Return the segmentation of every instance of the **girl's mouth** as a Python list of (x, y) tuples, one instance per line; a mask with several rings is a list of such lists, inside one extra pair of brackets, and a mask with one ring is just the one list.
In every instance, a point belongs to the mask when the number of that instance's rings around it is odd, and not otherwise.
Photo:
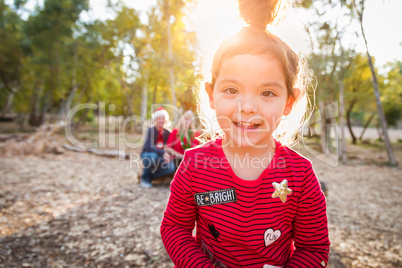
[(257, 124), (245, 122), (234, 122), (234, 125), (238, 127), (239, 128), (247, 130), (250, 129), (256, 129), (260, 127), (261, 125), (262, 124)]

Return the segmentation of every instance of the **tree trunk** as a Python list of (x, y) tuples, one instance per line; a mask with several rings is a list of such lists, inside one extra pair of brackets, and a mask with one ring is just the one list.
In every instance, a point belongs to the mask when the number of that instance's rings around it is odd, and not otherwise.
[(389, 137), (388, 135), (387, 126), (385, 115), (383, 109), (382, 103), (380, 99), (380, 95), (378, 85), (376, 74), (368, 48), (367, 40), (365, 34), (363, 24), (363, 16), (365, 1), (361, 1), (361, 11), (358, 10), (356, 6), (354, 0), (353, 2), (354, 6), (359, 16), (360, 25), (362, 34), (365, 44), (370, 68), (373, 80), (372, 80), (376, 101), (379, 118), (380, 123), (382, 130), (383, 135), (389, 160), (392, 165), (396, 166), (397, 162), (393, 152)]
[(141, 109), (141, 117), (144, 119), (148, 118), (147, 117), (147, 112), (148, 94), (148, 81), (147, 77), (145, 77), (145, 81), (144, 85), (142, 89)]
[(49, 107), (52, 107), (53, 105), (53, 100), (51, 95), (49, 94), (45, 100), (45, 102), (42, 108), (40, 117), (42, 118), (42, 123), (50, 123), (49, 122), (49, 120), (46, 122), (46, 119), (51, 119), (49, 118), (51, 117), (46, 118), (46, 117), (48, 113)]
[(81, 102), (88, 87), (89, 83), (88, 79), (87, 81), (86, 79), (85, 85), (79, 90), (80, 92), (77, 102), (77, 104), (81, 104)]
[[(125, 81), (122, 80), (124, 79), (120, 79), (122, 87), (123, 87), (122, 89), (125, 95), (128, 105), (128, 110), (129, 108), (128, 114), (129, 112), (128, 116), (130, 117), (134, 115), (134, 111), (132, 105), (132, 98), (133, 94), (127, 94), (125, 88), (130, 88)], [(128, 130), (132, 130), (131, 129), (136, 126), (134, 126), (134, 121), (130, 121), (127, 125)], [(131, 90), (133, 90), (132, 88)]]
[(328, 151), (326, 152), (331, 153), (332, 153), (332, 149), (333, 147), (332, 143), (331, 132), (334, 127), (336, 133), (337, 131), (333, 125), (331, 116), (333, 115), (333, 106), (331, 105), (326, 105), (324, 114), (326, 122), (326, 147)]
[(345, 141), (344, 126), (344, 90), (343, 81), (339, 81), (340, 85), (340, 109), (339, 114), (340, 124), (341, 136), (341, 140), (340, 145), (338, 151), (338, 159), (345, 163), (347, 162), (346, 143)]
[(370, 54), (369, 53), (367, 49), (367, 54), (369, 61), (370, 68), (372, 73), (373, 81), (373, 86), (375, 94), (376, 101), (379, 118), (386, 147), (389, 160), (392, 165), (396, 166), (397, 162), (393, 152), (392, 148), (387, 129), (387, 124), (385, 115), (383, 109), (382, 103), (380, 99), (380, 95), (378, 87), (378, 84), (374, 68), (372, 63)]
[[(172, 103), (176, 108), (176, 102), (175, 85), (173, 67), (173, 62), (172, 45), (170, 16), (169, 5), (169, 1), (165, 0), (164, 3), (165, 8), (165, 12), (167, 27), (168, 50), (169, 65), (170, 85), (171, 92), (172, 98)], [(173, 115), (173, 122), (175, 122), (176, 114), (175, 112)]]
[(348, 109), (346, 114), (347, 124), (350, 134), (352, 138), (352, 144), (356, 144), (356, 138), (354, 134), (352, 129), (351, 118), (351, 112), (356, 102), (356, 99), (353, 99)]
[[(147, 110), (148, 98), (148, 77), (146, 73), (144, 76), (144, 84), (142, 89), (141, 104), (141, 117), (144, 121), (145, 120), (147, 119), (147, 115), (148, 109)], [(136, 130), (137, 132), (141, 131), (141, 133), (145, 133), (146, 129), (146, 125), (142, 124), (136, 126)]]
[(157, 86), (155, 85), (154, 89), (153, 100), (153, 104), (156, 104), (156, 98), (157, 90)]
[[(130, 116), (134, 115), (134, 111), (132, 105), (132, 98), (133, 94), (128, 94), (125, 89), (127, 88), (130, 89), (129, 85), (121, 78), (119, 79), (122, 90), (126, 98), (129, 111), (128, 112), (128, 116)], [(132, 88), (131, 91), (133, 90)]]
[(372, 113), (371, 115), (363, 127), (363, 129), (359, 138), (360, 142), (361, 141), (363, 140), (363, 136), (366, 130), (374, 117), (375, 117), (376, 113)]
[(65, 106), (65, 110), (62, 118), (64, 119), (67, 113), (70, 111), (71, 107), (72, 101), (76, 92), (78, 88), (77, 81), (77, 74), (76, 65), (78, 53), (77, 52), (77, 48), (75, 45), (74, 52), (73, 62), (72, 71), (72, 90), (67, 99)]
[(78, 120), (77, 124), (73, 123), (73, 126), (77, 125), (78, 126), (82, 126), (87, 123), (88, 119), (88, 115), (89, 109), (84, 109), (84, 110), (81, 115), (79, 119)]
[(378, 134), (378, 140), (382, 142), (383, 141), (383, 137), (382, 139), (383, 135), (382, 129), (379, 123), (376, 127)]
[(6, 102), (1, 113), (0, 117), (6, 117), (7, 113), (10, 113), (12, 105), (13, 99), (14, 101), (15, 91), (13, 90), (8, 93), (8, 94)]
[(32, 105), (28, 122), (30, 126), (38, 127), (39, 126), (43, 123), (43, 118), (40, 117), (41, 113), (39, 112), (40, 108), (40, 101), (43, 89), (41, 85), (40, 86), (36, 84), (35, 87), (37, 88), (33, 97)]
[(324, 154), (326, 153), (328, 148), (327, 143), (327, 128), (325, 114), (325, 107), (323, 101), (319, 101), (320, 116), (321, 128), (321, 136), (320, 134), (321, 141), (321, 145), (322, 151)]

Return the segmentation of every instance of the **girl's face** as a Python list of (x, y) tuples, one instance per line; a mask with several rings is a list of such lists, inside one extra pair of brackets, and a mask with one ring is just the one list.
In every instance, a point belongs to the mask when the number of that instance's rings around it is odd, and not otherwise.
[(184, 118), (184, 125), (186, 129), (189, 128), (193, 120), (193, 119), (192, 115), (186, 115)]
[(242, 55), (238, 55), (223, 61), (221, 67), (220, 71), (213, 88), (207, 82), (206, 87), (209, 96), (210, 108), (215, 109), (218, 122), (225, 134), (225, 138), (224, 142), (230, 142), (235, 144), (240, 147), (247, 147), (262, 148), (267, 147), (270, 143), (272, 134), (280, 122), (282, 115), (289, 115), (293, 104), (293, 98), (288, 98), (285, 79), (281, 64), (277, 59), (269, 55), (259, 55), (246, 54)]

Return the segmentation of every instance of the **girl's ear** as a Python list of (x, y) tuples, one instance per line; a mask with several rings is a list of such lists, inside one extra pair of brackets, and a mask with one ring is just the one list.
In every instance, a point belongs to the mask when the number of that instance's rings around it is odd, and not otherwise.
[(298, 88), (294, 88), (293, 91), (293, 95), (294, 96), (290, 95), (287, 101), (287, 103), (284, 110), (283, 115), (287, 116), (288, 115), (289, 115), (292, 110), (293, 105), (298, 97), (299, 97), (300, 93), (300, 89)]
[(209, 99), (210, 108), (213, 109), (215, 109), (214, 101), (213, 96), (213, 89), (212, 85), (208, 82), (206, 82), (205, 85), (205, 89), (208, 95)]

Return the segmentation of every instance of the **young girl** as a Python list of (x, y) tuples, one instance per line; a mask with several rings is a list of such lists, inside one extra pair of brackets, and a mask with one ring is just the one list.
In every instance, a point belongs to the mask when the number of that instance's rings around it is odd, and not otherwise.
[[(307, 105), (305, 89), (302, 85), (302, 68), (298, 56), (279, 38), (265, 30), (267, 25), (274, 20), (282, 3), (278, 0), (239, 0), (240, 14), (249, 25), (232, 38), (221, 45), (214, 57), (211, 82), (205, 85), (210, 107), (215, 110), (217, 122), (224, 133), (219, 137), (198, 147), (187, 151), (171, 185), (171, 194), (161, 227), (161, 235), (168, 253), (177, 267), (327, 267), (329, 245), (325, 198), (309, 161), (280, 142), (288, 140), (299, 127)], [(196, 238), (191, 237), (196, 222)]]

